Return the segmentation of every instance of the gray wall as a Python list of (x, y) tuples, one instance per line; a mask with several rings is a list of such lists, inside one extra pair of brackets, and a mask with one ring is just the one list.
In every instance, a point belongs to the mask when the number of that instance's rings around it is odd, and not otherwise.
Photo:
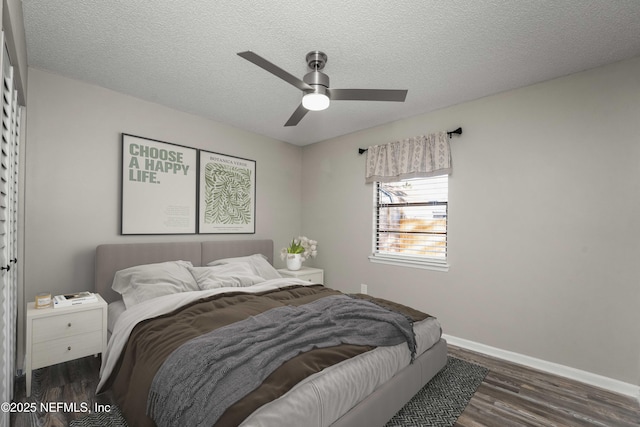
[[(285, 246), (289, 238), (300, 233), (301, 215), (301, 148), (147, 102), (98, 87), (30, 68), (29, 83), (26, 156), (25, 245), (25, 299), (30, 302), (40, 290), (56, 294), (93, 288), (94, 248), (100, 243), (253, 238), (273, 238), (277, 245)], [(120, 207), (120, 136), (121, 132), (250, 159), (257, 160), (256, 235), (119, 236)]]
[[(497, 95), (308, 146), (303, 150), (302, 228), (306, 235), (319, 241), (319, 256), (313, 263), (325, 269), (326, 283), (343, 291), (359, 292), (361, 282), (368, 284), (369, 294), (410, 304), (439, 317), (446, 334), (640, 385), (640, 95), (640, 57), (635, 59)], [(449, 273), (369, 263), (367, 258), (372, 248), (372, 186), (364, 183), (364, 156), (357, 155), (358, 148), (440, 130), (452, 130), (462, 125), (465, 134), (452, 140), (453, 172), (450, 178)]]

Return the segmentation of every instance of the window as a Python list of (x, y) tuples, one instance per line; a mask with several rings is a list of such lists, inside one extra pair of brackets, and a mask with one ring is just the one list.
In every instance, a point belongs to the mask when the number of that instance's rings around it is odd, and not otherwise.
[(371, 261), (442, 270), (448, 270), (447, 259), (448, 175), (434, 177), (411, 179), (394, 182), (376, 182), (374, 186), (374, 232), (373, 253)]

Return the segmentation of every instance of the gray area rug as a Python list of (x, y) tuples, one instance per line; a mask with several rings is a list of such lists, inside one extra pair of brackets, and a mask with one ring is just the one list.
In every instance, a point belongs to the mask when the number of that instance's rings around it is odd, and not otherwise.
[[(454, 425), (457, 419), (464, 410), (477, 388), (482, 382), (488, 371), (486, 368), (452, 357), (448, 357), (447, 365), (424, 387), (387, 423), (386, 427), (424, 427), (428, 426), (445, 427), (450, 427)], [(127, 427), (127, 424), (118, 408), (114, 406), (110, 412), (92, 414), (78, 420), (74, 420), (70, 423), (70, 427)]]
[(83, 418), (71, 421), (68, 426), (72, 427), (128, 427), (126, 422), (122, 414), (117, 406), (113, 405), (112, 404), (110, 412), (103, 412), (93, 413)]
[(385, 427), (450, 427), (454, 425), (488, 372), (489, 369), (449, 356), (446, 366), (426, 385), (387, 423)]

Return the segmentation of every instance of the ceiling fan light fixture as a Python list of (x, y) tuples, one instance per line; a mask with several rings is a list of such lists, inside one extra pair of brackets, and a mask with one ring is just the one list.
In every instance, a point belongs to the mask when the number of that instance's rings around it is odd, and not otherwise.
[(328, 108), (330, 104), (330, 98), (326, 94), (322, 93), (311, 92), (305, 94), (302, 99), (302, 104), (305, 109), (312, 111), (319, 111), (324, 110)]

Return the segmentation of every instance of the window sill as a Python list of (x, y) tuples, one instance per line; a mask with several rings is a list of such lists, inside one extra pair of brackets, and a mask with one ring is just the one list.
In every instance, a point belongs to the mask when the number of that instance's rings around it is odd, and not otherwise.
[(369, 258), (370, 262), (407, 267), (424, 269), (445, 272), (449, 270), (449, 264), (445, 261), (427, 260), (420, 258), (385, 255), (370, 255)]

